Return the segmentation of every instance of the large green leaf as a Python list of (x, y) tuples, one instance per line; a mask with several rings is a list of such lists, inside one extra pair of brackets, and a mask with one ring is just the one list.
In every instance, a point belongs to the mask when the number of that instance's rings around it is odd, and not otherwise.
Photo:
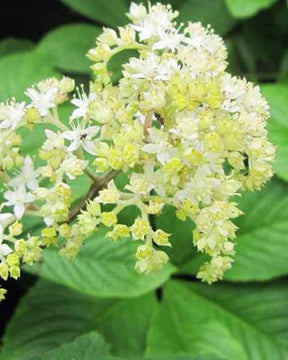
[[(242, 281), (263, 280), (274, 278), (288, 273), (288, 188), (286, 184), (275, 181), (265, 187), (261, 192), (245, 193), (239, 202), (239, 206), (245, 213), (236, 223), (239, 228), (237, 232), (237, 244), (235, 248), (236, 253), (234, 262), (231, 270), (227, 271), (224, 278), (228, 280), (238, 280)], [(191, 259), (181, 267), (181, 273), (195, 274), (204, 260), (203, 256), (199, 255)]]
[(42, 55), (34, 51), (30, 51), (28, 52), (18, 53), (3, 57), (0, 61), (0, 76), (1, 80), (0, 93), (0, 101), (3, 101), (10, 97), (15, 96), (17, 100), (21, 100), (25, 99), (24, 91), (32, 84), (48, 77), (54, 76), (55, 72), (52, 68), (50, 58)]
[(239, 228), (237, 236), (236, 257), (231, 270), (227, 272), (226, 278), (233, 280), (264, 280), (283, 275), (288, 273), (288, 252), (284, 249), (288, 249), (288, 188), (286, 184), (274, 180), (265, 187), (261, 192), (245, 193), (240, 202), (240, 208), (244, 211), (245, 215), (241, 217), (236, 222)]
[(214, 28), (216, 32), (223, 35), (229, 31), (236, 24), (236, 20), (231, 17), (226, 7), (224, 0), (186, 0), (183, 4), (179, 9), (179, 18), (176, 20), (180, 22), (195, 21), (200, 21), (204, 26), (209, 24)]
[(54, 60), (56, 68), (57, 68), (66, 72), (89, 73), (91, 64), (86, 55), (89, 49), (95, 45), (95, 38), (99, 35), (102, 30), (95, 26), (87, 24), (72, 24), (70, 25), (65, 25), (57, 28), (48, 33), (41, 41), (38, 47), (39, 51), (45, 54), (49, 54)]
[(229, 10), (234, 17), (239, 18), (244, 18), (249, 17), (254, 15), (261, 10), (265, 9), (269, 7), (273, 4), (279, 0), (226, 0), (226, 3)]
[(268, 101), (271, 109), (271, 118), (268, 124), (268, 128), (271, 141), (278, 146), (277, 151), (277, 157), (276, 162), (274, 167), (276, 172), (278, 176), (287, 181), (288, 181), (288, 113), (287, 101), (288, 97), (288, 84), (272, 84), (262, 85), (261, 89)]
[(102, 297), (128, 297), (141, 295), (155, 289), (165, 282), (174, 270), (172, 265), (168, 264), (157, 272), (146, 275), (137, 273), (134, 267), (135, 263), (135, 253), (138, 243), (126, 238), (117, 242), (113, 242), (105, 237), (103, 231), (99, 229), (99, 234), (96, 234), (85, 241), (84, 245), (75, 259), (71, 260), (67, 259), (60, 255), (58, 251), (54, 250), (47, 250), (44, 255), (44, 260), (39, 275), (44, 278), (59, 283), (86, 294)]
[(123, 25), (126, 21), (125, 13), (127, 12), (127, 2), (124, 0), (112, 0), (108, 1), (104, 0), (60, 0), (65, 4), (77, 12), (93, 20), (95, 20), (103, 24), (112, 26), (113, 27)]
[[(110, 345), (106, 343), (102, 336), (95, 332), (91, 332), (78, 337), (73, 342), (69, 342), (62, 345), (58, 348), (40, 356), (37, 360), (128, 360), (121, 357), (112, 356), (110, 352)], [(196, 355), (183, 355), (177, 356), (170, 355), (172, 356), (155, 356), (147, 358), (145, 357), (146, 360), (224, 360), (222, 359), (213, 357), (209, 358)], [(140, 360), (140, 357), (136, 359), (133, 355), (133, 360)]]
[[(277, 283), (266, 285), (218, 285), (210, 286), (197, 283), (180, 283), (176, 281), (168, 283), (165, 289), (163, 302), (149, 332), (147, 353), (151, 355), (161, 353), (180, 353), (184, 350), (190, 351), (196, 348), (205, 350), (209, 349), (215, 353), (222, 354), (232, 360), (281, 360), (288, 359), (287, 331), (288, 325), (288, 311), (287, 304), (288, 290), (284, 283)], [(209, 332), (205, 324), (211, 324)], [(198, 340), (202, 338), (202, 342)]]
[(47, 353), (39, 356), (39, 360), (86, 360), (99, 359), (106, 360), (111, 359), (109, 345), (105, 341), (102, 336), (94, 332), (92, 332), (87, 334), (80, 336), (72, 342), (66, 343), (61, 346), (57, 349)]
[(104, 338), (112, 345), (112, 353), (125, 357), (132, 355), (139, 356), (144, 352), (148, 327), (157, 306), (156, 299), (152, 293), (138, 298), (128, 299), (111, 299), (103, 300), (76, 292), (55, 284), (44, 281), (40, 281), (21, 301), (6, 331), (3, 341), (4, 346), (1, 355), (1, 360), (35, 360), (39, 355), (57, 348), (63, 344), (72, 341), (78, 336), (94, 330), (103, 334)]
[(21, 51), (25, 51), (30, 50), (34, 47), (34, 43), (32, 41), (24, 39), (19, 39), (11, 37), (10, 37), (0, 41), (0, 57)]

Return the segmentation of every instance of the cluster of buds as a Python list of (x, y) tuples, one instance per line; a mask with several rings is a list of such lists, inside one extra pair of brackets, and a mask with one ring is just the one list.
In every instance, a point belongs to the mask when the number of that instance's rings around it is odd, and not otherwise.
[[(269, 117), (269, 109), (257, 86), (226, 72), (227, 52), (222, 39), (209, 27), (202, 27), (200, 23), (176, 24), (177, 12), (172, 11), (171, 7), (160, 4), (144, 6), (132, 3), (128, 15), (132, 22), (116, 31), (105, 28), (96, 41), (96, 47), (89, 51), (88, 56), (94, 63), (92, 68), (96, 76), (87, 95), (82, 86), (70, 101), (76, 108), (72, 111), (68, 125), (58, 117), (58, 107), (69, 100), (69, 93), (74, 90), (74, 81), (65, 77), (60, 80), (54, 78), (43, 81), (26, 91), (30, 103), (11, 101), (0, 105), (0, 121), (1, 177), (8, 187), (2, 207), (12, 211), (0, 214), (0, 275), (5, 279), (10, 275), (16, 278), (20, 275), (20, 262), (32, 263), (40, 258), (44, 246), (57, 245), (61, 253), (69, 257), (76, 256), (85, 239), (101, 227), (107, 228), (106, 237), (114, 242), (126, 237), (141, 243), (136, 252), (136, 269), (142, 273), (148, 273), (162, 267), (169, 259), (164, 247), (171, 246), (168, 233), (151, 225), (150, 216), (159, 216), (167, 204), (174, 207), (176, 216), (183, 221), (188, 217), (196, 224), (192, 241), (199, 251), (211, 256), (211, 260), (201, 266), (197, 277), (209, 283), (221, 278), (233, 261), (236, 227), (231, 220), (241, 214), (234, 197), (244, 190), (258, 190), (273, 174), (271, 163), (275, 156), (275, 147), (268, 142), (266, 121)], [(33, 131), (39, 124), (47, 124), (45, 131), (46, 139), (35, 158), (21, 156), (22, 139), (20, 128), (25, 127)], [(122, 66), (122, 78), (115, 83), (109, 70), (109, 61), (116, 54), (133, 49), (139, 53)], [(27, 215), (41, 216), (46, 226), (38, 236), (22, 238), (21, 218)], [(73, 207), (71, 185), (82, 174), (92, 179), (92, 185), (85, 197)], [(136, 207), (135, 218), (131, 226), (119, 222), (119, 214), (123, 209), (132, 206)], [(125, 174), (127, 181), (125, 188), (118, 188), (113, 179), (120, 173)]]

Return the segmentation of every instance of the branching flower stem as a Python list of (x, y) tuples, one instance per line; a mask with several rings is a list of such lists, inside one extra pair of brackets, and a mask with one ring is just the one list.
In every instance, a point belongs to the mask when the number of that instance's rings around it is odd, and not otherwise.
[(117, 176), (119, 172), (116, 170), (112, 170), (105, 175), (106, 176), (100, 177), (94, 177), (94, 181), (86, 195), (86, 196), (81, 199), (78, 203), (71, 211), (68, 218), (68, 222), (71, 222), (81, 211), (81, 210), (85, 208), (87, 201), (92, 200), (98, 195), (100, 190), (108, 184), (111, 180)]
[(144, 134), (147, 138), (149, 135), (149, 129), (151, 128), (152, 124), (153, 114), (154, 114), (153, 110), (149, 111), (148, 111), (145, 118), (144, 127)]

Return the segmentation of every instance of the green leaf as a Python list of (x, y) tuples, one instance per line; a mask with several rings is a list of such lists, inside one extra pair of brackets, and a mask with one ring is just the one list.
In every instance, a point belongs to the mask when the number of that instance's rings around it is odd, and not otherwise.
[(10, 37), (0, 41), (0, 57), (14, 53), (24, 51), (30, 50), (34, 47), (34, 43), (31, 41), (27, 39), (19, 39), (11, 37)]
[(122, 25), (127, 22), (128, 19), (126, 18), (125, 14), (127, 11), (127, 4), (125, 0), (112, 0), (108, 1), (104, 0), (61, 0), (63, 3), (71, 8), (75, 11), (91, 19), (106, 25), (112, 26), (113, 27)]
[(237, 18), (246, 18), (254, 15), (260, 11), (264, 9), (268, 8), (278, 1), (279, 0), (226, 0), (226, 3), (229, 10), (232, 15)]
[(240, 202), (240, 208), (246, 213), (236, 223), (239, 228), (237, 236), (236, 256), (231, 270), (227, 272), (225, 278), (231, 280), (265, 280), (280, 276), (288, 273), (288, 241), (288, 186), (275, 180), (266, 186), (261, 192), (249, 193), (245, 193)]
[[(235, 222), (238, 227), (235, 251), (236, 251), (235, 257), (231, 270), (227, 271), (224, 278), (228, 280), (248, 281), (255, 280), (265, 280), (280, 276), (288, 273), (288, 241), (288, 188), (286, 184), (279, 182), (275, 181), (267, 185), (261, 192), (245, 193), (239, 202), (239, 208), (246, 213)], [(205, 261), (204, 257), (199, 254), (183, 265), (180, 269), (182, 273), (196, 274), (201, 264)]]
[(34, 51), (30, 51), (28, 52), (18, 53), (3, 57), (0, 61), (0, 76), (1, 80), (0, 93), (0, 101), (4, 101), (10, 97), (15, 96), (17, 100), (21, 100), (25, 99), (24, 91), (35, 82), (37, 82), (45, 78), (53, 76), (56, 74), (51, 65), (49, 57), (39, 54)]
[(77, 338), (72, 342), (63, 344), (61, 347), (46, 354), (39, 357), (39, 360), (87, 360), (98, 359), (107, 360), (111, 359), (110, 352), (110, 347), (105, 341), (102, 336), (94, 332), (92, 332), (81, 336)]
[[(183, 355), (170, 355), (158, 356), (158, 355), (150, 357), (144, 357), (143, 360), (228, 360), (228, 359), (221, 357), (215, 357), (215, 355), (211, 355), (207, 354), (203, 355), (195, 354), (187, 354)], [(119, 360), (119, 357), (111, 359), (112, 360)], [(139, 359), (134, 359), (133, 357), (133, 360), (141, 360)]]
[(72, 24), (58, 27), (47, 34), (41, 41), (38, 47), (39, 51), (44, 54), (48, 54), (53, 57), (56, 68), (66, 72), (90, 73), (90, 67), (92, 64), (86, 56), (89, 49), (95, 46), (95, 38), (99, 35), (102, 30), (95, 26), (87, 24)]
[[(103, 360), (128, 360), (126, 359), (112, 356), (110, 352), (110, 345), (106, 343), (102, 336), (94, 332), (92, 332), (81, 336), (77, 338), (72, 342), (66, 343), (60, 347), (45, 354), (40, 356), (38, 360), (96, 360), (94, 359)], [(214, 357), (209, 358), (195, 355), (173, 356), (163, 357), (161, 356), (145, 358), (141, 358), (141, 359), (152, 360), (221, 360)], [(137, 359), (133, 357), (133, 360), (140, 360), (137, 356)]]
[[(283, 39), (287, 37), (287, 29), (281, 29), (281, 20), (279, 17), (278, 13), (281, 13), (287, 25), (287, 9), (283, 8), (283, 3), (279, 3), (279, 4), (263, 14), (260, 14), (248, 20), (241, 23), (241, 32), (239, 35), (245, 45), (243, 49), (246, 53), (241, 54), (246, 64), (251, 67), (251, 63), (256, 62), (257, 77), (258, 81), (267, 82), (276, 81), (279, 70), (280, 60), (284, 54)], [(247, 74), (248, 80), (254, 80), (249, 75), (250, 70), (246, 68), (246, 72), (244, 69), (245, 77)], [(250, 54), (251, 59), (248, 64), (249, 55)]]
[[(144, 353), (148, 328), (157, 306), (156, 299), (152, 293), (138, 298), (128, 299), (110, 299), (105, 300), (85, 295), (55, 284), (40, 280), (22, 299), (7, 328), (3, 341), (4, 346), (1, 355), (1, 360), (35, 360), (42, 355), (86, 333), (94, 330), (101, 333), (112, 346), (112, 352), (125, 358), (132, 355), (139, 356)], [(99, 359), (95, 357), (90, 360)]]
[(179, 11), (180, 13), (177, 19), (178, 22), (196, 21), (200, 21), (204, 25), (210, 24), (215, 30), (215, 32), (222, 35), (226, 33), (236, 24), (236, 20), (231, 17), (229, 13), (223, 0), (186, 0), (182, 6), (180, 6)]
[[(239, 360), (282, 360), (288, 358), (287, 332), (288, 320), (287, 302), (288, 290), (285, 283), (272, 283), (268, 286), (264, 285), (216, 285), (210, 286), (197, 283), (183, 283), (171, 280), (165, 288), (164, 299), (157, 315), (153, 320), (147, 341), (148, 345), (147, 353), (151, 355), (163, 352), (168, 353), (179, 353), (196, 349), (225, 355), (228, 359)], [(210, 331), (207, 331), (205, 324), (210, 324)]]
[(44, 261), (41, 267), (39, 275), (44, 278), (72, 288), (83, 293), (101, 297), (129, 297), (141, 295), (155, 289), (164, 283), (175, 269), (170, 263), (157, 272), (146, 275), (137, 273), (134, 267), (136, 262), (135, 255), (136, 249), (139, 244), (138, 242), (134, 242), (130, 239), (122, 239), (117, 242), (112, 242), (104, 236), (104, 232), (99, 229), (99, 233), (86, 240), (84, 245), (75, 259), (71, 260), (67, 259), (59, 254), (58, 250), (47, 250), (44, 255)]
[(279, 177), (287, 181), (288, 181), (288, 140), (288, 109), (286, 104), (288, 96), (288, 84), (272, 84), (262, 85), (261, 89), (264, 95), (267, 99), (271, 109), (271, 118), (268, 122), (268, 128), (270, 139), (277, 146), (277, 157), (276, 162), (274, 166), (276, 172)]

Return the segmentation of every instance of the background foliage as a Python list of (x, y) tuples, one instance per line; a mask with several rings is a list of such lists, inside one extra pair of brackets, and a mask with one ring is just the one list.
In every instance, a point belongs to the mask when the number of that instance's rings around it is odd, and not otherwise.
[[(271, 107), (271, 119), (268, 125), (272, 142), (278, 145), (278, 154), (275, 166), (276, 176), (262, 191), (243, 195), (240, 206), (246, 213), (237, 223), (239, 227), (235, 262), (222, 283), (210, 286), (204, 285), (195, 280), (195, 272), (203, 258), (193, 248), (191, 240), (193, 224), (178, 221), (169, 207), (160, 217), (153, 219), (155, 225), (173, 233), (172, 264), (156, 274), (140, 276), (134, 272), (134, 245), (130, 242), (108, 243), (101, 234), (87, 241), (78, 257), (73, 261), (67, 261), (52, 250), (46, 251), (43, 263), (37, 268), (27, 272), (18, 283), (10, 282), (7, 300), (0, 305), (0, 315), (2, 339), (1, 360), (90, 360), (94, 359), (207, 360), (283, 360), (288, 359), (288, 154), (288, 9), (284, 0), (162, 0), (180, 11), (179, 21), (200, 21), (204, 24), (211, 24), (225, 39), (229, 52), (230, 71), (259, 84)], [(93, 44), (103, 25), (113, 27), (125, 24), (128, 0), (63, 0), (53, 1), (33, 15), (34, 20), (18, 31), (19, 37), (5, 37), (0, 42), (0, 101), (14, 95), (20, 100), (26, 87), (43, 78), (60, 74), (70, 75), (87, 85), (89, 81), (89, 61), (83, 56)], [(40, 138), (26, 134), (30, 136), (29, 147), (23, 151), (32, 153)], [(74, 190), (75, 198), (80, 197), (86, 185), (81, 183)], [(124, 58), (119, 57), (110, 65), (120, 71)], [(17, 20), (17, 13), (13, 13), (5, 22)], [(129, 223), (129, 212), (121, 220)], [(30, 222), (31, 231), (39, 224)], [(6, 28), (3, 35), (11, 35)]]

